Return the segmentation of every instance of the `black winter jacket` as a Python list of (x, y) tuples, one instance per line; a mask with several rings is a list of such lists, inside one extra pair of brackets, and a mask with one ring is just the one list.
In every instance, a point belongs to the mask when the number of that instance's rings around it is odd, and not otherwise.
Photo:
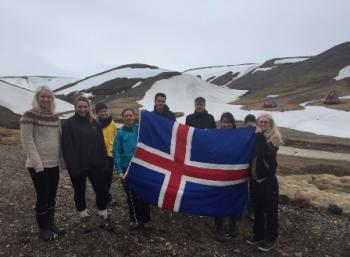
[(214, 117), (205, 110), (204, 112), (194, 112), (194, 113), (187, 116), (186, 119), (186, 125), (191, 126), (197, 128), (203, 129), (212, 128), (216, 128), (216, 125)]
[(271, 142), (267, 143), (267, 141), (263, 133), (257, 133), (256, 136), (256, 171), (257, 179), (261, 179), (265, 178), (272, 177), (276, 174), (277, 164), (277, 155), (278, 147), (275, 147)]
[(170, 111), (169, 107), (166, 105), (165, 104), (163, 112), (161, 112), (161, 113), (157, 111), (155, 105), (154, 108), (153, 113), (155, 113), (162, 116), (166, 117), (174, 121), (176, 120), (175, 114), (174, 113)]
[(79, 176), (80, 171), (94, 169), (102, 172), (106, 167), (108, 161), (101, 125), (95, 121), (91, 122), (86, 118), (76, 114), (66, 121), (62, 128), (62, 152), (66, 165), (67, 169), (71, 176)]

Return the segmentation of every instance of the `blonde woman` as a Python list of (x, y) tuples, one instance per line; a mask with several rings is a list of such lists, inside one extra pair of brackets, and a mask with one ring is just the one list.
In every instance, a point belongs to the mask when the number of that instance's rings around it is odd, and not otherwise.
[(96, 196), (96, 203), (101, 221), (100, 227), (108, 230), (112, 229), (109, 219), (107, 208), (108, 193), (105, 176), (105, 170), (107, 167), (108, 161), (102, 129), (100, 125), (92, 115), (89, 101), (86, 97), (80, 96), (74, 101), (75, 115), (67, 120), (63, 126), (62, 131), (62, 151), (66, 166), (69, 173), (74, 190), (74, 201), (83, 225), (83, 229), (90, 229), (88, 222), (90, 216), (87, 209), (85, 196), (86, 186), (86, 179), (89, 178)]
[(58, 115), (55, 112), (55, 98), (53, 93), (49, 87), (45, 86), (41, 86), (36, 91), (32, 103), (32, 109), (24, 113), (20, 120), (21, 136), (23, 148), (27, 157), (26, 166), (32, 179), (36, 194), (36, 218), (39, 229), (39, 238), (46, 240), (54, 240), (58, 238), (58, 235), (62, 235), (64, 231), (57, 228), (54, 223), (55, 202), (57, 189), (59, 180), (60, 140), (60, 124)]
[(247, 243), (253, 245), (258, 245), (259, 250), (266, 252), (272, 249), (278, 237), (278, 208), (279, 188), (276, 174), (277, 162), (276, 158), (279, 147), (282, 141), (280, 133), (276, 124), (271, 115), (267, 114), (261, 114), (256, 121), (256, 156), (252, 162), (251, 169), (251, 182), (250, 187), (253, 203), (255, 216), (253, 229), (254, 235)]

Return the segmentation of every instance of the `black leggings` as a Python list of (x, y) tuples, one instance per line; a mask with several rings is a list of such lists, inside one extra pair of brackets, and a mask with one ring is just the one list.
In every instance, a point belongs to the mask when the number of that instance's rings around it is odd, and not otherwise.
[(127, 202), (129, 209), (129, 215), (130, 221), (136, 221), (140, 223), (145, 223), (149, 222), (151, 218), (150, 215), (150, 204), (149, 204), (145, 202), (140, 198), (136, 195), (131, 192), (128, 187), (126, 182), (124, 180), (123, 182), (123, 187), (127, 197)]
[(111, 189), (113, 175), (114, 167), (114, 162), (112, 157), (108, 157), (108, 169), (106, 169), (105, 173), (106, 183), (108, 195), (108, 202), (112, 200)]
[(37, 214), (44, 214), (50, 209), (55, 208), (55, 202), (57, 190), (59, 179), (59, 167), (58, 166), (51, 168), (44, 168), (44, 171), (36, 172), (34, 168), (27, 168), (31, 176), (36, 193), (37, 198), (36, 205), (36, 210)]
[(86, 201), (85, 197), (86, 185), (86, 178), (89, 178), (96, 196), (96, 205), (99, 210), (105, 210), (107, 205), (107, 201), (108, 195), (105, 176), (104, 172), (100, 172), (95, 170), (88, 170), (84, 171), (80, 171), (79, 176), (70, 176), (71, 180), (74, 190), (74, 199), (76, 208), (80, 212), (86, 209)]
[(254, 226), (253, 228), (255, 236), (260, 239), (264, 239), (271, 242), (276, 240), (278, 236), (278, 211), (279, 189), (278, 182), (276, 176), (266, 178), (263, 182), (259, 183), (253, 180), (251, 180), (250, 188), (252, 197), (255, 215)]

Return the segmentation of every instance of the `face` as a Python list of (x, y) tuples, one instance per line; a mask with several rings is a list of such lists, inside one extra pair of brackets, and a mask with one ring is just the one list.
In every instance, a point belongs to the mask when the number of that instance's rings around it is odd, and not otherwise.
[(262, 131), (265, 131), (271, 129), (271, 123), (269, 119), (265, 117), (260, 117), (262, 118), (259, 118), (257, 126), (261, 128)]
[(224, 116), (220, 122), (220, 126), (222, 129), (226, 129), (231, 128), (232, 130), (233, 126), (232, 123), (225, 117)]
[(257, 124), (253, 121), (246, 121), (245, 123), (245, 127), (255, 127), (256, 125)]
[(125, 112), (124, 113), (122, 118), (124, 122), (124, 125), (127, 127), (132, 127), (133, 123), (134, 125), (135, 119), (135, 114), (131, 111), (129, 110)]
[(108, 109), (105, 108), (100, 110), (99, 111), (97, 114), (98, 118), (103, 119), (108, 118), (110, 115), (110, 113)]
[(195, 111), (201, 113), (199, 112), (203, 112), (204, 111), (206, 106), (205, 102), (195, 102)]
[(90, 107), (88, 103), (84, 101), (78, 101), (75, 106), (75, 112), (79, 115), (83, 117), (85, 117), (88, 113), (89, 115), (90, 109)]
[(158, 96), (155, 101), (155, 106), (157, 111), (162, 112), (166, 103), (166, 98), (161, 96)]
[(41, 109), (46, 110), (50, 110), (50, 108), (53, 102), (53, 97), (50, 91), (43, 89), (38, 93), (37, 98), (38, 103)]

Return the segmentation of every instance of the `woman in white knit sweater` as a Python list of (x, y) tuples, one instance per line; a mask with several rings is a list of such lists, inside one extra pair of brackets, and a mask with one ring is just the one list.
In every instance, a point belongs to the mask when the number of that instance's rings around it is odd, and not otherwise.
[(44, 240), (54, 240), (58, 238), (58, 235), (62, 235), (65, 231), (58, 229), (55, 225), (54, 221), (55, 201), (59, 178), (60, 144), (60, 124), (58, 115), (55, 112), (55, 101), (54, 95), (50, 88), (46, 86), (41, 86), (36, 91), (32, 103), (32, 109), (24, 113), (20, 121), (21, 137), (24, 150), (27, 157), (26, 166), (32, 179), (37, 198), (36, 205), (36, 218), (39, 230), (39, 237)]

